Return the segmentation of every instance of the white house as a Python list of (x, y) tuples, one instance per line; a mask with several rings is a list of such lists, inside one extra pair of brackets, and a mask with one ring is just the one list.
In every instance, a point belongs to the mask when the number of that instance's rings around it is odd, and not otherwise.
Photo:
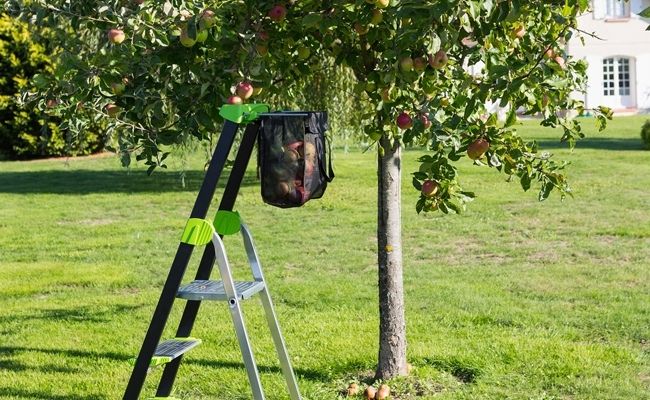
[(585, 59), (588, 63), (588, 88), (584, 97), (586, 108), (592, 108), (601, 105), (607, 106), (619, 112), (635, 112), (641, 110), (650, 110), (650, 32), (645, 29), (650, 23), (650, 19), (643, 19), (638, 14), (650, 6), (650, 0), (592, 0), (592, 12), (578, 17), (578, 27), (583, 31), (596, 34), (597, 38), (584, 35), (584, 45), (576, 36), (568, 43), (568, 52), (572, 57)]

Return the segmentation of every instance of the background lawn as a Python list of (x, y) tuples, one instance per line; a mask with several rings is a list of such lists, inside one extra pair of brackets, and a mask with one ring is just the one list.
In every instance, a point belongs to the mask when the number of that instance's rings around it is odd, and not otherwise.
[[(639, 130), (644, 117), (618, 118), (603, 135), (589, 130), (590, 139), (580, 143), (572, 154), (557, 143), (558, 133), (526, 123), (522, 131), (573, 164), (569, 171), (576, 198), (561, 202), (556, 195), (539, 204), (536, 192), (523, 193), (517, 183), (508, 183), (494, 171), (462, 162), (464, 185), (480, 195), (463, 216), (417, 215), (410, 175), (420, 151), (405, 152), (403, 228), (409, 355), (415, 377), (391, 383), (404, 394), (399, 398), (470, 399), (650, 399), (650, 152), (641, 150)], [(132, 368), (127, 360), (137, 354), (198, 189), (204, 160), (198, 155), (188, 160), (186, 187), (181, 187), (178, 172), (160, 171), (148, 178), (141, 167), (123, 170), (115, 157), (0, 163), (0, 399), (118, 399), (122, 394)], [(350, 380), (367, 378), (376, 364), (378, 330), (375, 240), (375, 152), (340, 152), (335, 153), (336, 178), (323, 199), (299, 209), (283, 210), (263, 205), (252, 168), (236, 205), (253, 230), (304, 399), (335, 399)], [(251, 399), (229, 313), (223, 303), (204, 303), (193, 334), (205, 342), (187, 355), (176, 384), (176, 396), (185, 399)], [(243, 304), (268, 399), (288, 399), (258, 299)], [(247, 272), (240, 238), (229, 237), (225, 242), (238, 271)], [(165, 337), (173, 336), (184, 300), (178, 300)], [(160, 370), (151, 373), (144, 394), (153, 395)], [(192, 278), (201, 252), (196, 251), (186, 281)]]

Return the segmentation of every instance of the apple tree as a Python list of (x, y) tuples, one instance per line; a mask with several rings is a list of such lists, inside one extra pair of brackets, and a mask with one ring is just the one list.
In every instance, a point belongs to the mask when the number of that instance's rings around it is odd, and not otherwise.
[[(89, 122), (80, 117), (79, 108), (94, 110), (95, 119), (106, 118), (125, 165), (133, 156), (149, 165), (151, 170), (163, 165), (170, 145), (191, 139), (207, 141), (220, 126), (218, 107), (226, 102), (257, 101), (286, 106), (288, 98), (300, 107), (305, 82), (316, 85), (323, 80), (337, 80), (331, 65), (344, 66), (353, 78), (354, 107), (361, 105), (365, 140), (377, 144), (378, 256), (380, 331), (377, 379), (406, 374), (406, 341), (402, 271), (400, 196), (402, 147), (417, 146), (423, 150), (418, 171), (411, 171), (414, 189), (420, 191), (416, 212), (460, 213), (475, 193), (461, 186), (456, 165), (469, 157), (477, 168), (492, 168), (528, 190), (535, 186), (542, 201), (555, 191), (563, 197), (571, 192), (560, 162), (516, 134), (518, 114), (539, 116), (542, 126), (563, 128), (561, 139), (570, 145), (583, 136), (579, 122), (570, 115), (585, 113), (584, 104), (570, 95), (585, 88), (586, 62), (572, 59), (564, 50), (569, 38), (582, 34), (576, 27), (576, 17), (588, 9), (588, 0), (358, 0), (354, 1), (276, 0), (92, 0), (74, 3), (66, 0), (35, 0), (5, 3), (7, 8), (32, 22), (57, 29), (64, 44), (56, 72), (38, 78), (40, 92), (33, 99), (59, 98), (59, 111), (70, 129), (81, 129)], [(601, 128), (611, 113), (607, 108), (589, 110)]]

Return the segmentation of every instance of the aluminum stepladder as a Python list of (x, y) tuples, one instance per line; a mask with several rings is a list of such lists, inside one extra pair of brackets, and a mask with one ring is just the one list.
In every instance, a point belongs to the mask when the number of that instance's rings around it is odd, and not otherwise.
[[(260, 118), (268, 114), (268, 106), (261, 104), (245, 105), (224, 105), (219, 114), (224, 117), (225, 123), (166, 280), (139, 353), (135, 361), (132, 373), (123, 396), (124, 400), (138, 400), (149, 369), (153, 366), (165, 365), (154, 399), (169, 399), (178, 370), (185, 353), (198, 345), (201, 341), (190, 336), (202, 301), (211, 300), (224, 301), (228, 303), (251, 387), (253, 400), (264, 400), (264, 395), (255, 361), (246, 330), (240, 303), (254, 295), (259, 294), (280, 362), (291, 400), (301, 400), (296, 380), (262, 272), (261, 264), (248, 227), (242, 223), (236, 223), (243, 237), (244, 245), (254, 281), (237, 282), (233, 280), (221, 233), (216, 228), (223, 222), (219, 217), (232, 218), (232, 210), (257, 138)], [(235, 139), (240, 124), (247, 124), (215, 218), (215, 223), (205, 219), (220, 177)], [(183, 298), (187, 301), (174, 339), (159, 342), (176, 298)], [(206, 245), (194, 279), (190, 284), (180, 287), (194, 247), (204, 244), (212, 244)], [(222, 281), (209, 280), (216, 260)]]

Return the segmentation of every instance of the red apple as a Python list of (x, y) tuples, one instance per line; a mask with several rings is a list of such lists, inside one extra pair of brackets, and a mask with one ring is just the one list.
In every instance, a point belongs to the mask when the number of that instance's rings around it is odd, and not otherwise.
[(248, 99), (252, 96), (254, 92), (254, 88), (250, 82), (241, 82), (237, 84), (236, 89), (236, 93), (240, 98), (244, 100)]
[(214, 11), (213, 11), (209, 9), (205, 9), (201, 15), (200, 24), (205, 28), (210, 28), (215, 25), (216, 20)]
[(374, 9), (372, 12), (371, 21), (370, 19), (371, 24), (376, 25), (380, 24), (382, 22), (383, 18), (383, 14), (382, 10), (378, 9)]
[(469, 159), (476, 160), (482, 157), (489, 148), (489, 142), (483, 138), (477, 139), (468, 146), (467, 152)]
[(242, 104), (243, 102), (242, 98), (238, 96), (235, 95), (228, 97), (227, 102), (229, 104)]
[(292, 165), (295, 163), (297, 163), (300, 158), (300, 156), (297, 150), (289, 149), (283, 153), (283, 162), (286, 164)]
[(469, 37), (463, 37), (465, 38), (461, 39), (461, 43), (465, 46), (469, 48), (472, 48), (479, 44), (478, 43), (478, 42), (468, 36)]
[(393, 93), (392, 88), (388, 87), (381, 90), (381, 96), (384, 103), (390, 103), (394, 101)]
[(437, 193), (439, 190), (439, 185), (436, 181), (427, 179), (423, 182), (421, 190), (422, 194), (427, 197), (434, 197)]
[(558, 55), (556, 55), (554, 59), (556, 63), (560, 66), (561, 69), (565, 69), (566, 65), (565, 64), (565, 60), (562, 56)]
[(289, 143), (285, 145), (286, 149), (297, 151), (300, 154), (304, 152), (303, 148), (304, 144), (304, 142), (299, 140), (298, 141), (294, 141)]
[(257, 33), (257, 38), (262, 41), (266, 41), (269, 40), (269, 36), (268, 32), (264, 31), (261, 31)]
[(125, 39), (125, 34), (121, 29), (111, 28), (113, 29), (108, 30), (107, 35), (109, 41), (114, 44), (118, 44), (122, 43)]
[(383, 384), (381, 385), (380, 385), (379, 389), (376, 394), (375, 397), (376, 400), (386, 400), (390, 395), (390, 389), (388, 385), (384, 384)]
[(266, 45), (262, 44), (257, 44), (256, 46), (256, 50), (258, 54), (262, 56), (266, 56), (268, 53), (268, 48)]
[(291, 190), (290, 184), (289, 183), (284, 181), (279, 181), (281, 182), (278, 182), (275, 189), (276, 193), (279, 197), (284, 197), (288, 195)]
[(347, 395), (348, 397), (352, 396), (356, 396), (358, 393), (359, 388), (357, 383), (350, 383), (347, 390)]
[(109, 117), (113, 118), (117, 116), (120, 113), (121, 109), (120, 107), (114, 104), (110, 104), (106, 105), (105, 109)]
[(429, 55), (429, 63), (433, 69), (440, 69), (444, 67), (447, 63), (448, 61), (448, 57), (445, 51), (441, 49), (433, 55)]
[(363, 25), (359, 22), (355, 22), (354, 25), (354, 30), (360, 35), (364, 35), (368, 33), (369, 29), (367, 26)]
[(421, 121), (425, 129), (427, 129), (431, 127), (432, 126), (432, 122), (431, 122), (426, 114), (422, 114), (420, 117), (420, 121)]
[(375, 388), (371, 386), (368, 386), (364, 392), (364, 396), (366, 400), (374, 400), (377, 392)]
[(285, 7), (283, 5), (279, 4), (280, 5), (275, 5), (268, 13), (269, 18), (274, 21), (278, 22), (282, 21), (286, 17), (287, 11)]
[(545, 51), (544, 55), (547, 59), (551, 59), (555, 58), (556, 55), (554, 50), (552, 48), (549, 48)]
[(427, 64), (427, 60), (423, 57), (416, 57), (413, 61), (413, 65), (414, 69), (418, 72), (422, 72), (425, 71)]
[(515, 28), (512, 33), (513, 37), (520, 38), (520, 39), (523, 38), (526, 32), (526, 30), (524, 26), (520, 25)]
[(46, 107), (49, 108), (54, 108), (59, 104), (57, 100), (55, 99), (48, 99), (46, 102)]
[(405, 112), (402, 112), (402, 113), (398, 115), (396, 122), (398, 127), (403, 130), (411, 128), (413, 124), (413, 121), (409, 114)]

